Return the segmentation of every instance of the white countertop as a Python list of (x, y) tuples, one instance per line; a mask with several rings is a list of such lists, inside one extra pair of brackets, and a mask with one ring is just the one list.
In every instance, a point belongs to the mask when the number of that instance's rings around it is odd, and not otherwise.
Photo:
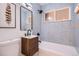
[(38, 36), (36, 35), (28, 35), (30, 36), (26, 36), (23, 38), (27, 38), (30, 39)]

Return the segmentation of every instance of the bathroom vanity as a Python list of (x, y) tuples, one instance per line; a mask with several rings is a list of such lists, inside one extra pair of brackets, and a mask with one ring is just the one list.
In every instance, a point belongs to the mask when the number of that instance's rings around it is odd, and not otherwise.
[(22, 54), (26, 55), (27, 56), (31, 56), (35, 54), (39, 49), (38, 48), (38, 37), (34, 35), (32, 35), (30, 36), (22, 37), (21, 40), (21, 50)]

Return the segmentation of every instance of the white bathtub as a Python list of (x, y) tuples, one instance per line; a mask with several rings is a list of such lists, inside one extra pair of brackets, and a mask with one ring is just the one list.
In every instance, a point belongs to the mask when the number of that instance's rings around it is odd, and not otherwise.
[[(42, 56), (42, 55), (45, 56), (55, 56), (53, 55), (60, 56), (75, 56), (79, 55), (74, 47), (65, 45), (59, 44), (48, 42), (42, 41), (39, 45), (39, 55)], [(45, 52), (44, 53), (44, 51), (45, 51)]]
[(0, 56), (15, 56), (19, 55), (20, 47), (20, 38), (16, 38), (16, 39), (4, 41), (0, 41)]

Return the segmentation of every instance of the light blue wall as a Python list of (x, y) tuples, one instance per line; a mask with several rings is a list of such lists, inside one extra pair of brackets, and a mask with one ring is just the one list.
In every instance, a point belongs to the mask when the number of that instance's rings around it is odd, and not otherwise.
[(73, 6), (73, 4), (63, 3), (65, 4), (59, 3), (55, 4), (57, 3), (53, 3), (51, 4), (47, 4), (43, 6), (42, 7), (43, 11), (45, 12), (49, 10), (57, 9), (65, 7), (70, 7), (71, 9), (71, 21), (58, 22), (51, 22), (53, 23), (46, 22), (48, 23), (44, 22), (44, 19), (42, 19), (41, 24), (41, 40), (45, 41), (49, 41), (50, 42), (62, 44), (67, 45), (72, 45), (73, 47), (74, 43), (74, 30), (72, 26), (73, 23), (72, 20), (74, 20), (73, 11), (74, 13), (73, 9), (74, 11)]
[[(79, 52), (79, 15), (75, 13), (74, 16), (75, 14), (74, 20), (76, 21), (73, 22), (75, 26), (75, 46), (78, 52)], [(74, 10), (75, 8), (77, 5), (78, 4), (74, 4)]]
[(41, 16), (38, 11), (39, 9), (40, 11), (40, 5), (36, 3), (32, 3), (33, 15), (33, 34), (35, 34), (35, 35), (39, 32), (40, 33), (41, 20)]

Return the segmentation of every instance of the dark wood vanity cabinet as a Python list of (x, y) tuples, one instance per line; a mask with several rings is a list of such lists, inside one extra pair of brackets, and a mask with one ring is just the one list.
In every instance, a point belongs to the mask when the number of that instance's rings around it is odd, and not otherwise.
[(21, 50), (22, 54), (29, 56), (31, 56), (35, 54), (38, 50), (38, 37), (29, 38), (23, 37), (21, 39)]

